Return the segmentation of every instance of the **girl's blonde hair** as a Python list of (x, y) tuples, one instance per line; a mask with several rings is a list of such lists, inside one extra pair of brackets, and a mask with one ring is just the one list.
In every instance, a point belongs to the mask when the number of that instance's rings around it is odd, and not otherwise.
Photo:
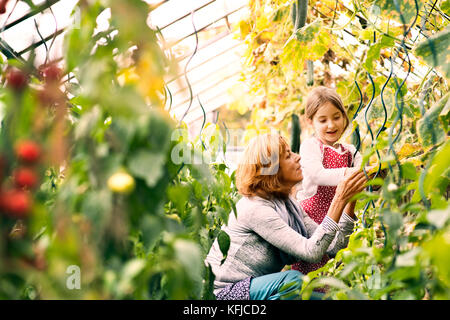
[(290, 147), (284, 138), (277, 134), (271, 134), (269, 133), (256, 136), (249, 143), (243, 153), (238, 165), (236, 172), (236, 186), (240, 194), (247, 196), (259, 196), (266, 199), (270, 199), (274, 197), (287, 197), (290, 191), (281, 180), (279, 165), (279, 158), (284, 155)]
[(323, 86), (318, 86), (311, 91), (308, 95), (306, 101), (305, 114), (308, 119), (312, 120), (314, 116), (317, 112), (319, 108), (328, 102), (334, 105), (337, 109), (341, 111), (346, 121), (344, 130), (348, 127), (349, 123), (349, 119), (341, 98), (334, 89)]

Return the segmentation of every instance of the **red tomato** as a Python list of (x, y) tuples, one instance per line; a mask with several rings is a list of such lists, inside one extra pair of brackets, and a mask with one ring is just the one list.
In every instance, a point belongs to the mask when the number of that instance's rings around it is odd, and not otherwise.
[(31, 188), (33, 187), (37, 184), (38, 180), (37, 176), (33, 170), (29, 168), (20, 168), (16, 170), (15, 169), (14, 175), (13, 173), (15, 183), (18, 187), (23, 188), (21, 187)]
[(36, 162), (39, 158), (41, 154), (41, 148), (36, 142), (28, 140), (26, 140), (18, 143), (16, 147), (16, 154), (19, 159), (23, 161), (28, 163), (32, 163)]
[(20, 91), (24, 89), (27, 86), (28, 78), (27, 74), (21, 70), (15, 68), (11, 68), (7, 73), (6, 77), (8, 86), (14, 90), (16, 91)]
[(24, 218), (28, 215), (31, 208), (32, 201), (29, 192), (22, 190), (15, 189), (11, 190), (8, 190), (2, 193), (0, 197), (0, 206), (3, 211), (10, 216), (16, 218)]
[(0, 0), (0, 14), (2, 14), (6, 12), (6, 5), (9, 0)]
[(42, 73), (46, 82), (59, 82), (62, 76), (62, 70), (55, 64), (50, 64), (50, 65), (43, 67), (43, 69)]

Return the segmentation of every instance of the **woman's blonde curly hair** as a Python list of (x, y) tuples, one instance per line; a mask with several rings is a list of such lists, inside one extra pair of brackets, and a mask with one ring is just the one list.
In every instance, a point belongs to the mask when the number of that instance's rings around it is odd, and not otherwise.
[(240, 194), (247, 196), (258, 196), (266, 199), (270, 199), (274, 197), (288, 197), (290, 190), (281, 180), (279, 165), (279, 160), (290, 148), (288, 144), (284, 138), (277, 134), (266, 133), (255, 137), (250, 141), (243, 153), (237, 167), (236, 174), (236, 186)]

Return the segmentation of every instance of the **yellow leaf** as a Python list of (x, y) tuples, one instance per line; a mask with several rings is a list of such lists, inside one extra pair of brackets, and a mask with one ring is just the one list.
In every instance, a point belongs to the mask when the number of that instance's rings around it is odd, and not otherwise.
[(139, 77), (136, 71), (135, 67), (129, 67), (131, 68), (126, 68), (121, 71), (118, 76), (118, 81), (120, 85), (131, 84), (136, 83), (139, 81)]
[(266, 16), (264, 15), (262, 15), (258, 17), (256, 21), (256, 31), (260, 31), (264, 30), (269, 27), (270, 27), (271, 24), (269, 22)]
[(264, 31), (258, 35), (259, 42), (268, 42), (273, 38), (274, 34), (274, 32)]
[(158, 93), (163, 92), (164, 86), (164, 81), (156, 66), (151, 52), (145, 51), (140, 57), (138, 63), (136, 67), (136, 72), (139, 78), (138, 88), (142, 95), (149, 97), (154, 100), (160, 100)]
[(241, 39), (243, 39), (249, 34), (251, 30), (250, 25), (247, 21), (243, 20), (241, 20), (239, 24), (240, 35)]
[(417, 148), (419, 147), (413, 145), (409, 143), (405, 143), (401, 148), (398, 153), (399, 160), (404, 158), (407, 157), (412, 154), (419, 149)]
[(366, 28), (368, 29), (364, 29), (358, 32), (359, 34), (359, 38), (362, 40), (373, 40), (373, 35), (374, 29), (372, 28)]

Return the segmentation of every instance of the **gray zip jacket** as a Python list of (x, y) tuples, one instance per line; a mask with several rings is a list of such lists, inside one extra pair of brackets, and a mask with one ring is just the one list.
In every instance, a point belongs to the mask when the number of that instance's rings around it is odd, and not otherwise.
[(210, 265), (215, 276), (214, 289), (214, 295), (228, 285), (244, 279), (250, 276), (255, 277), (266, 275), (271, 273), (280, 272), (285, 265), (286, 259), (281, 258), (280, 251), (286, 253), (291, 260), (289, 264), (302, 260), (308, 262), (319, 262), (325, 253), (332, 257), (341, 249), (346, 247), (348, 243), (348, 236), (352, 233), (354, 225), (354, 219), (343, 213), (338, 224), (327, 215), (320, 225), (310, 218), (293, 199), (299, 212), (307, 234), (303, 235), (291, 228), (281, 217), (279, 211), (287, 215), (287, 209), (284, 201), (280, 199), (268, 200), (256, 197), (243, 197), (236, 203), (237, 217), (232, 213), (230, 213), (228, 224), (221, 227), (230, 237), (230, 247), (225, 262), (221, 265), (223, 257), (216, 238), (206, 258), (206, 263)]

